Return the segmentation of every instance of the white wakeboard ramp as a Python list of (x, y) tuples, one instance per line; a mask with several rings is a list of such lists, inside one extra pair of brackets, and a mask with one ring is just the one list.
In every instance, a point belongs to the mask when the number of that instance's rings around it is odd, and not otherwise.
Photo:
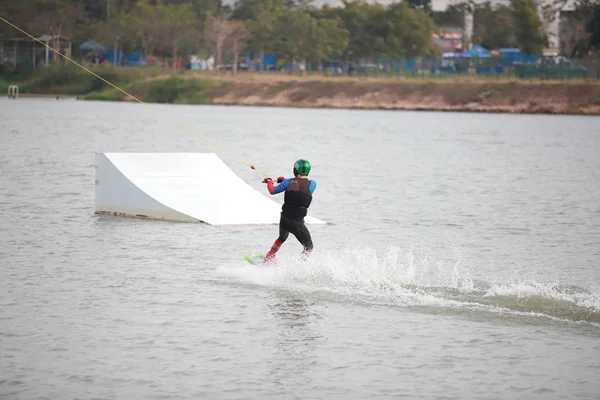
[[(202, 222), (214, 225), (241, 225), (278, 224), (282, 206), (271, 199), (265, 188), (265, 194), (260, 193), (249, 185), (238, 176), (214, 153), (96, 153), (96, 214), (101, 214), (185, 222)], [(324, 222), (308, 215), (304, 221), (308, 224), (324, 224)]]

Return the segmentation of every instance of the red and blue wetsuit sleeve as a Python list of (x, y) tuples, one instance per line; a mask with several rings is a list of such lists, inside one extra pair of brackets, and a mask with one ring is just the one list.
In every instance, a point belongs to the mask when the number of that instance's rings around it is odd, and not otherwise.
[(286, 179), (279, 184), (280, 185), (274, 186), (272, 181), (268, 181), (267, 185), (269, 193), (273, 195), (281, 192), (286, 190), (288, 187), (290, 179)]
[[(288, 187), (290, 180), (291, 179), (286, 179), (283, 181), (279, 184), (280, 185), (274, 186), (272, 181), (269, 181), (267, 185), (268, 185), (268, 189), (269, 193), (273, 195), (276, 194), (280, 193), (286, 190)], [(310, 193), (312, 194), (316, 188), (317, 185), (315, 181), (311, 181), (309, 188)]]

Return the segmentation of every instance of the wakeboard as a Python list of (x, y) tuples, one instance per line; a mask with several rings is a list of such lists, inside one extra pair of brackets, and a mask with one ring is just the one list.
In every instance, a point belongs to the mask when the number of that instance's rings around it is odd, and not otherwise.
[(254, 265), (261, 264), (262, 264), (265, 258), (265, 255), (261, 254), (252, 254), (245, 256), (245, 260), (249, 263)]

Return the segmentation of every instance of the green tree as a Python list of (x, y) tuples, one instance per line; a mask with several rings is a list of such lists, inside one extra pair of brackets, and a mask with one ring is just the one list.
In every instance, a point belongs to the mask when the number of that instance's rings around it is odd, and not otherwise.
[(259, 70), (263, 70), (262, 63), (266, 52), (273, 51), (275, 40), (275, 32), (280, 18), (288, 6), (284, 0), (246, 0), (241, 2), (239, 7), (233, 13), (232, 18), (243, 21), (250, 34), (248, 48), (252, 53), (258, 55), (259, 61)]
[(340, 58), (344, 55), (349, 43), (349, 32), (340, 26), (340, 22), (335, 20), (327, 19), (317, 19), (318, 35), (320, 35), (314, 57), (318, 61), (324, 61), (333, 58)]
[(77, 0), (77, 2), (81, 7), (83, 9), (86, 16), (90, 21), (105, 20), (122, 13), (130, 13), (135, 6), (137, 0)]
[(340, 27), (339, 21), (328, 19), (318, 19), (303, 9), (293, 9), (285, 12), (280, 20), (276, 34), (278, 38), (276, 49), (279, 56), (288, 61), (301, 61), (306, 68), (309, 60), (320, 62), (327, 60), (333, 57), (339, 57), (343, 55), (349, 41), (349, 35), (347, 30)]
[(131, 17), (127, 14), (122, 14), (120, 15), (113, 15), (110, 19), (97, 21), (94, 27), (94, 37), (97, 42), (106, 46), (112, 50), (114, 54), (114, 65), (116, 66), (118, 62), (117, 58), (118, 50), (124, 42), (126, 42), (136, 33), (131, 28)]
[(147, 57), (152, 57), (164, 34), (164, 20), (161, 15), (157, 6), (151, 4), (149, 0), (140, 0), (131, 14), (131, 23), (137, 38), (141, 43), (144, 52)]
[(165, 26), (164, 35), (164, 45), (170, 49), (173, 60), (173, 68), (176, 72), (176, 64), (180, 49), (184, 48), (188, 49), (199, 43), (199, 34), (197, 30), (197, 18), (195, 13), (190, 4), (172, 4), (164, 6), (159, 6), (159, 12), (164, 15), (164, 22)]
[(600, 50), (600, 1), (596, 1), (595, 3), (590, 4), (590, 15), (588, 23), (586, 25), (586, 29), (589, 35), (589, 48), (596, 50)]
[(543, 28), (542, 22), (537, 10), (536, 3), (532, 0), (510, 0), (511, 5), (515, 21), (515, 33), (517, 42), (521, 50), (528, 54), (539, 54), (548, 43), (546, 35)]
[(518, 46), (515, 34), (515, 21), (513, 13), (511, 9), (504, 5), (492, 6), (491, 2), (475, 5), (474, 14), (473, 43), (479, 44), (488, 49), (508, 48)]
[(384, 11), (374, 15), (368, 25), (369, 28), (374, 34), (375, 39), (373, 47), (375, 55), (389, 57), (413, 57), (431, 54), (433, 50), (432, 34), (433, 28), (433, 22), (424, 12), (411, 8), (406, 2), (392, 4)]
[(474, 10), (474, 6), (467, 2), (462, 2), (448, 5), (445, 11), (437, 13), (435, 13), (433, 19), (435, 23), (440, 26), (460, 28), (464, 30), (465, 26), (465, 13), (472, 13)]
[(226, 9), (223, 5), (221, 0), (194, 0), (190, 3), (195, 14), (197, 19), (197, 28), (196, 28), (198, 32), (204, 32), (205, 24), (209, 15), (219, 15)]
[(309, 14), (302, 10), (286, 10), (279, 20), (275, 33), (277, 40), (275, 46), (278, 56), (287, 61), (301, 61), (306, 67), (308, 61), (313, 53), (318, 32), (317, 21)]
[(236, 6), (231, 15), (231, 18), (235, 20), (257, 20), (258, 15), (266, 10), (273, 12), (292, 8), (294, 4), (293, 1), (287, 0), (240, 0), (236, 2)]
[[(35, 9), (31, 6), (30, 1), (22, 0), (0, 0), (0, 9), (1, 10), (0, 16), (15, 25), (28, 31), (32, 29), (35, 13)], [(4, 22), (0, 22), (0, 38), (6, 38), (22, 36), (19, 32)]]
[(385, 12), (385, 8), (379, 4), (373, 4), (354, 2), (348, 2), (344, 1), (344, 6), (338, 17), (341, 21), (341, 26), (349, 32), (349, 43), (346, 52), (347, 58), (360, 58), (372, 56), (374, 52), (375, 43), (380, 41), (381, 38), (377, 36), (378, 21), (375, 21)]
[(412, 7), (423, 11), (429, 14), (430, 13), (432, 12), (431, 4), (431, 0), (406, 0), (407, 3)]

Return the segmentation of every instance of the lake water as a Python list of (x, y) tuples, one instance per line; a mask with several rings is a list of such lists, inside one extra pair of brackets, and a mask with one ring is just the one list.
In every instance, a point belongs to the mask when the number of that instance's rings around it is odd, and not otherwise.
[[(88, 102), (72, 100), (1, 99), (0, 110), (0, 399), (357, 399), (370, 398), (471, 399), (600, 399), (600, 117), (326, 110), (164, 105)], [(332, 224), (310, 227), (316, 249), (307, 263), (297, 261), (302, 248), (292, 236), (281, 249), (278, 269), (251, 268), (243, 259), (245, 254), (267, 251), (277, 236), (277, 227), (221, 227), (94, 215), (95, 152), (214, 152), (251, 186), (268, 194), (258, 175), (239, 160), (205, 142), (204, 136), (232, 154), (273, 174), (290, 176), (294, 160), (306, 157), (313, 165), (311, 176), (318, 184), (309, 214)], [(155, 112), (158, 111), (192, 130), (193, 134)]]

